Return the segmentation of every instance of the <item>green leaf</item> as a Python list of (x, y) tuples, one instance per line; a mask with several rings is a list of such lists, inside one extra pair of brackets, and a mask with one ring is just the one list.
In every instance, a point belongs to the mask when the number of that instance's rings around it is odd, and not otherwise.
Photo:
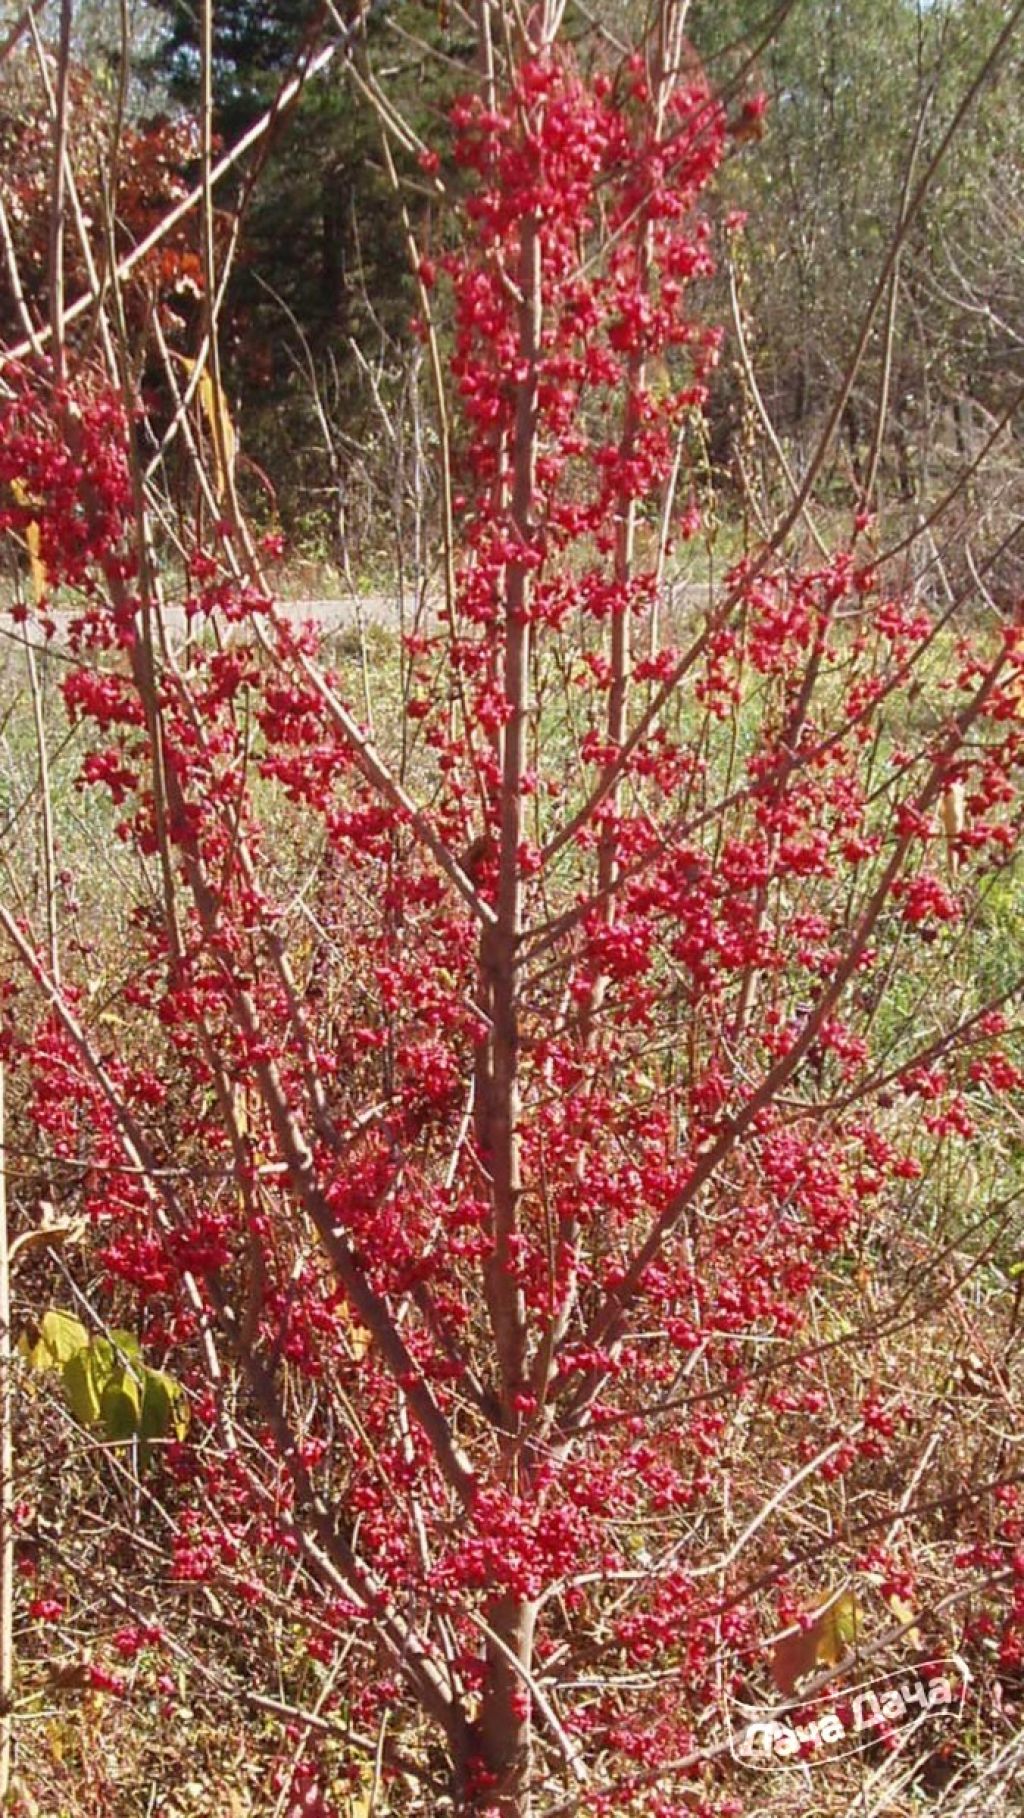
[(30, 1347), (27, 1336), (22, 1342), (23, 1354), (38, 1368), (61, 1368), (64, 1385), (72, 1411), (81, 1424), (91, 1427), (101, 1423), (110, 1442), (119, 1443), (138, 1437), (147, 1440), (176, 1436), (183, 1439), (188, 1429), (188, 1407), (182, 1388), (170, 1375), (144, 1367), (138, 1337), (124, 1329), (112, 1329), (109, 1337), (96, 1337), (91, 1342), (80, 1323), (61, 1313), (47, 1313), (36, 1344)]
[(138, 1362), (141, 1354), (138, 1342), (131, 1334), (116, 1330), (111, 1332), (111, 1338), (97, 1337), (92, 1340), (93, 1371), (98, 1390), (101, 1394), (106, 1383), (112, 1380), (120, 1380), (121, 1376), (130, 1377), (138, 1383), (142, 1372)]
[(92, 1342), (91, 1349), (93, 1379), (100, 1394), (116, 1372), (122, 1368), (112, 1343), (104, 1337), (97, 1337)]
[(180, 1398), (180, 1392), (167, 1376), (147, 1368), (144, 1372), (141, 1417), (141, 1431), (144, 1437), (151, 1439), (164, 1438), (171, 1432), (175, 1422), (174, 1400), (176, 1391)]
[(63, 1365), (84, 1348), (89, 1342), (86, 1330), (80, 1321), (72, 1315), (52, 1308), (44, 1315), (41, 1327), (41, 1338), (57, 1364)]
[(19, 1347), (33, 1368), (43, 1371), (62, 1368), (77, 1354), (88, 1346), (89, 1341), (86, 1329), (76, 1317), (52, 1308), (43, 1317), (36, 1342), (31, 1346), (25, 1338)]
[(184, 1392), (179, 1385), (174, 1385), (176, 1392), (174, 1399), (174, 1431), (177, 1439), (184, 1440), (189, 1430), (190, 1414), (187, 1398)]
[(134, 1438), (139, 1431), (141, 1410), (141, 1400), (139, 1386), (134, 1377), (124, 1370), (119, 1370), (105, 1383), (100, 1400), (100, 1416), (107, 1437), (113, 1442), (123, 1442)]
[(137, 1337), (129, 1331), (113, 1327), (110, 1332), (110, 1337), (116, 1350), (131, 1361), (141, 1358), (141, 1346)]
[(143, 1392), (142, 1431), (148, 1438), (164, 1438), (172, 1434), (179, 1439), (185, 1439), (189, 1425), (189, 1411), (186, 1396), (180, 1384), (165, 1372), (151, 1370), (144, 1370)]
[(87, 1345), (66, 1361), (63, 1370), (63, 1382), (73, 1414), (85, 1426), (93, 1426), (100, 1418), (100, 1395), (94, 1376), (94, 1358), (91, 1348)]

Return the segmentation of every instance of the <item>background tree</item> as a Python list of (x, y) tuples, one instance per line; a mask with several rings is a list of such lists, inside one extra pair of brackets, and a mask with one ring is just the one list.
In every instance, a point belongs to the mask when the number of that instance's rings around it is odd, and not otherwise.
[[(733, 162), (732, 200), (749, 209), (754, 227), (745, 241), (741, 291), (754, 331), (753, 355), (767, 410), (800, 467), (813, 445), (906, 195), (940, 139), (1004, 12), (982, 4), (919, 7), (901, 0), (856, 0), (856, 4), (783, 8), (776, 17), (758, 7), (698, 9), (692, 17), (695, 38), (716, 76), (754, 62), (745, 79), (761, 81), (771, 101), (757, 155)], [(962, 259), (974, 271), (984, 268), (1005, 294), (1006, 239), (993, 229), (1020, 159), (1019, 116), (1013, 100), (1021, 76), (1020, 47), (1010, 44), (980, 106), (966, 123), (909, 236), (845, 414), (833, 477), (842, 497), (856, 496), (869, 470), (877, 430), (885, 496), (896, 508), (932, 498), (958, 461), (975, 454), (994, 420), (1019, 425), (1019, 356), (1006, 312), (988, 312), (953, 275)], [(1008, 436), (1003, 460), (1015, 474), (1020, 464)], [(734, 395), (733, 422), (743, 408)]]
[[(473, 34), (421, 3), (351, 9), (345, 15), (287, 2), (270, 8), (228, 4), (215, 10), (213, 79), (216, 134), (229, 147), (272, 103), (280, 85), (326, 28), (350, 33), (350, 49), (305, 94), (263, 145), (261, 181), (246, 199), (238, 258), (222, 315), (226, 374), (243, 441), (263, 471), (274, 473), (276, 500), (288, 529), (340, 562), (377, 559), (391, 537), (393, 460), (381, 443), (380, 403), (400, 418), (412, 353), (406, 328), (413, 305), (401, 208), (382, 153), (379, 120), (359, 90), (372, 56), (390, 106), (414, 134), (432, 133), (473, 53)], [(196, 107), (199, 19), (192, 6), (168, 6), (169, 35), (154, 71), (186, 108)], [(405, 196), (426, 241), (431, 238), (431, 186)], [(338, 537), (343, 524), (349, 545), (343, 559)], [(367, 361), (377, 373), (376, 387), (367, 380)], [(361, 510), (355, 501), (365, 488), (369, 501)], [(367, 463), (367, 444), (378, 451)]]

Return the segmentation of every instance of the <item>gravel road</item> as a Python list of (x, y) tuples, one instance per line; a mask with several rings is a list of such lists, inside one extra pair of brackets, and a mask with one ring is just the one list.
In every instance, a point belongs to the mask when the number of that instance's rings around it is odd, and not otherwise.
[[(402, 620), (398, 596), (386, 593), (373, 593), (354, 598), (350, 595), (344, 597), (280, 600), (279, 606), (295, 624), (311, 621), (327, 632), (342, 632), (359, 626), (376, 627), (397, 631)], [(0, 644), (21, 643), (26, 635), (40, 648), (48, 641), (39, 621), (30, 619), (23, 626), (15, 623), (8, 608), (0, 608)], [(675, 618), (681, 610), (708, 601), (707, 586), (685, 582), (675, 584), (664, 609), (666, 618)], [(186, 628), (185, 614), (180, 606), (170, 605), (165, 610), (165, 622), (172, 635), (184, 635)], [(63, 639), (63, 628), (73, 614), (58, 609), (53, 616), (56, 627), (55, 636), (58, 645)], [(415, 604), (410, 597), (406, 602), (406, 623), (411, 624)]]
[[(344, 631), (361, 625), (398, 630), (401, 616), (398, 598), (383, 593), (352, 598), (353, 597), (279, 601), (279, 606), (294, 623), (313, 622), (327, 632)], [(42, 622), (32, 617), (22, 625), (15, 622), (8, 607), (0, 611), (0, 633), (5, 641), (21, 642), (27, 636), (35, 646), (43, 647), (48, 641)], [(170, 605), (164, 610), (164, 620), (171, 634), (184, 634), (186, 627), (185, 613), (180, 606)], [(62, 642), (67, 623), (75, 614), (58, 608), (53, 615), (55, 641)], [(411, 603), (406, 603), (407, 618), (411, 617)]]

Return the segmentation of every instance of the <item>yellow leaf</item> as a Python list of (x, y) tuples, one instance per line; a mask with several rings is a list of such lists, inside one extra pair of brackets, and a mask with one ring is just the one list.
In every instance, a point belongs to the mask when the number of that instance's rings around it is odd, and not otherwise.
[(22, 1335), (17, 1348), (34, 1369), (42, 1371), (61, 1369), (84, 1349), (88, 1347), (89, 1339), (85, 1328), (74, 1316), (51, 1308), (43, 1316), (38, 1329)]
[(232, 1093), (233, 1103), (233, 1117), (238, 1134), (243, 1138), (249, 1134), (248, 1100), (246, 1091), (243, 1087), (236, 1085)]
[(959, 856), (954, 843), (965, 827), (965, 798), (963, 782), (953, 782), (943, 795), (941, 806), (942, 817), (946, 840), (947, 860), (950, 872), (955, 875), (959, 867)]
[[(346, 1818), (370, 1818), (373, 1808), (377, 1777), (367, 1765), (360, 1764), (360, 1786), (349, 1795)], [(378, 1807), (380, 1818), (385, 1817)]]
[[(41, 546), (39, 522), (31, 522), (26, 528), (25, 539), (35, 604), (40, 605), (46, 593), (48, 576), (40, 554)], [(11, 483), (11, 490), (17, 503), (24, 508), (35, 504), (22, 481), (16, 478)]]
[[(213, 452), (215, 493), (220, 502), (226, 497), (229, 476), (233, 476), (237, 454), (237, 438), (224, 390), (208, 369), (203, 369), (196, 391), (201, 410), (209, 425)], [(182, 362), (190, 376), (195, 368), (195, 362), (182, 356)]]
[[(897, 1594), (890, 1594), (886, 1600), (891, 1611), (896, 1620), (905, 1626), (913, 1623), (915, 1613), (912, 1606)], [(923, 1651), (923, 1641), (920, 1632), (916, 1625), (906, 1627), (906, 1639), (911, 1648), (917, 1651)]]
[(348, 1326), (348, 1340), (350, 1352), (356, 1361), (361, 1360), (369, 1350), (371, 1342), (371, 1335), (346, 1309), (346, 1318)]
[(816, 1659), (821, 1665), (836, 1666), (856, 1643), (859, 1629), (859, 1613), (855, 1593), (846, 1591), (820, 1615), (815, 1626), (817, 1632)]
[(855, 1594), (848, 1590), (818, 1613), (811, 1625), (783, 1636), (773, 1648), (771, 1670), (776, 1686), (784, 1696), (791, 1696), (797, 1681), (819, 1666), (836, 1667), (855, 1644), (859, 1627), (859, 1613)]

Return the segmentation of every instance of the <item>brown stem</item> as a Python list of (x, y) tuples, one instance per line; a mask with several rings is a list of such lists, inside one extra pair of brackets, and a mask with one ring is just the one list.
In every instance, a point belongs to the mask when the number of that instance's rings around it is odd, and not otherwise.
[[(507, 719), (502, 738), (497, 912), (494, 928), (485, 930), (480, 943), (481, 994), (492, 1026), (478, 1129), (491, 1173), (494, 1248), (486, 1269), (486, 1289), (507, 1412), (525, 1377), (526, 1332), (522, 1293), (515, 1280), (513, 1254), (522, 1186), (520, 1154), (519, 1015), (516, 952), (521, 927), (522, 895), (519, 857), (524, 825), (523, 775), (527, 764), (530, 643), (529, 607), (531, 571), (526, 561), (513, 561), (507, 569), (504, 678)], [(537, 370), (541, 322), (541, 248), (538, 222), (532, 217), (522, 223), (519, 268), (519, 344), (526, 371), (517, 388), (514, 471), (511, 510), (514, 529), (525, 553), (532, 540), (537, 430)]]
[(49, 296), (53, 346), (54, 373), (59, 384), (65, 376), (64, 220), (69, 77), (70, 69), (71, 0), (62, 0), (60, 14), (50, 212), (49, 245)]
[[(523, 774), (526, 768), (530, 701), (530, 565), (525, 561), (511, 561), (506, 573), (504, 684), (507, 718), (502, 735), (497, 905), (495, 927), (483, 931), (480, 943), (481, 1000), (492, 1025), (478, 1089), (477, 1131), (491, 1178), (493, 1250), (485, 1266), (485, 1287), (499, 1372), (505, 1427), (512, 1433), (520, 1420), (514, 1402), (526, 1379), (527, 1330), (523, 1294), (516, 1278), (514, 1245), (521, 1201), (519, 986), (516, 958), (522, 912), (520, 849), (524, 828)], [(487, 1796), (488, 1808), (506, 1818), (524, 1818), (529, 1809), (531, 1719), (518, 1666), (529, 1669), (537, 1607), (526, 1599), (504, 1594), (487, 1607), (487, 1671), (481, 1717), (481, 1741), (485, 1765), (496, 1781)], [(517, 386), (511, 513), (514, 531), (525, 553), (532, 543), (536, 480), (538, 373), (542, 312), (541, 238), (538, 220), (531, 216), (522, 222), (519, 264), (519, 349), (526, 373)], [(506, 1447), (506, 1467), (515, 1472), (514, 1453)]]

